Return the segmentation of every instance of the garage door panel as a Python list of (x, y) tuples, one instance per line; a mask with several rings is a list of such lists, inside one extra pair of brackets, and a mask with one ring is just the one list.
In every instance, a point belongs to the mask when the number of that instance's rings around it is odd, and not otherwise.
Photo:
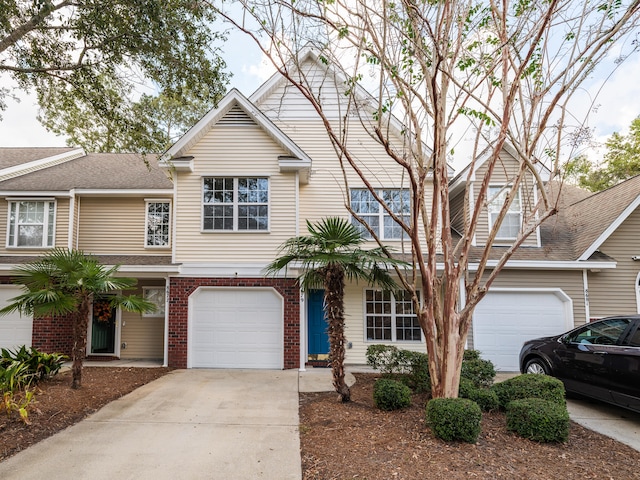
[[(0, 348), (6, 348), (13, 349), (21, 345), (31, 346), (32, 340), (33, 318), (30, 316), (23, 316), (18, 313), (14, 313), (0, 316)], [(10, 299), (14, 298), (22, 293), (22, 289), (17, 286), (0, 286), (0, 308), (2, 308), (10, 303)]]
[(283, 368), (283, 324), (282, 299), (273, 289), (233, 288), (220, 289), (202, 289), (193, 294), (190, 306), (192, 312), (190, 330), (190, 365), (194, 367), (215, 368)]
[(533, 338), (552, 335), (563, 332), (567, 329), (567, 311), (566, 304), (568, 300), (552, 292), (489, 292), (475, 309), (473, 328), (474, 348), (480, 351), (483, 357), (492, 361), (498, 370), (507, 371), (517, 371), (519, 367), (518, 362), (519, 353), (523, 342)]

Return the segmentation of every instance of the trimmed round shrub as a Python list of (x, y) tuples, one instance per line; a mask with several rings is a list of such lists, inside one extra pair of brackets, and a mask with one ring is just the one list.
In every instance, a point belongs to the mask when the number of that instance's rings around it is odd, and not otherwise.
[(523, 374), (493, 385), (491, 388), (497, 395), (501, 408), (506, 408), (507, 404), (514, 400), (528, 398), (539, 398), (557, 403), (562, 406), (565, 406), (565, 391), (563, 383), (559, 380), (551, 376), (536, 374)]
[(494, 365), (491, 361), (473, 357), (469, 359), (463, 358), (461, 370), (461, 377), (471, 380), (475, 385), (477, 387), (490, 387), (493, 383), (496, 373)]
[(411, 404), (411, 390), (404, 384), (395, 380), (385, 378), (378, 379), (374, 385), (373, 394), (374, 404), (380, 409), (389, 411), (404, 408)]
[(507, 406), (506, 413), (507, 429), (515, 432), (522, 437), (541, 442), (567, 442), (569, 432), (570, 418), (566, 406), (553, 401), (546, 400), (539, 398), (528, 398), (511, 401)]
[(476, 390), (477, 388), (474, 383), (470, 380), (466, 378), (460, 378), (459, 391), (458, 395), (462, 398), (467, 398), (471, 395), (472, 391)]
[(476, 442), (481, 430), (481, 421), (482, 415), (480, 407), (474, 402), (468, 399), (460, 398), (437, 398), (429, 401), (426, 407), (426, 422), (436, 437), (446, 441), (464, 441), (470, 443)]
[(488, 388), (478, 388), (470, 379), (461, 378), (459, 390), (459, 397), (466, 398), (475, 402), (479, 405), (482, 411), (490, 411), (499, 409), (499, 403), (498, 398), (494, 391)]

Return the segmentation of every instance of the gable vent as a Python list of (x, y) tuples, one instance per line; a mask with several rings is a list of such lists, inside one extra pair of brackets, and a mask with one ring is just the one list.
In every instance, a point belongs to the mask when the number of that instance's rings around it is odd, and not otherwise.
[(237, 105), (233, 106), (216, 125), (226, 126), (252, 126), (256, 125), (253, 119), (242, 109)]

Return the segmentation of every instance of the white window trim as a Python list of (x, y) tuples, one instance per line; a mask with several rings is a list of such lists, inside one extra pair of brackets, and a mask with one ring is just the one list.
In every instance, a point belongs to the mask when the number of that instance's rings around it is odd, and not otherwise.
[[(230, 234), (230, 233), (239, 234), (257, 234), (270, 233), (271, 225), (271, 180), (269, 176), (261, 175), (240, 175), (236, 176), (220, 175), (205, 175), (201, 177), (201, 233)], [(267, 200), (267, 228), (263, 230), (257, 229), (238, 229), (238, 207), (241, 205), (253, 205), (257, 206), (266, 205), (263, 203), (239, 203), (237, 199), (238, 193), (238, 183), (239, 179), (264, 179), (268, 181)], [(232, 205), (233, 209), (233, 229), (217, 229), (213, 228), (209, 229), (204, 229), (204, 214), (205, 206), (214, 205), (221, 205), (223, 204), (208, 203), (204, 202), (204, 183), (205, 179), (224, 179), (233, 179), (233, 202), (225, 205)]]
[[(144, 243), (144, 249), (164, 249), (171, 248), (172, 239), (172, 235), (173, 213), (172, 204), (171, 200), (167, 199), (145, 199), (145, 220)], [(155, 203), (165, 203), (169, 204), (169, 218), (168, 239), (168, 243), (165, 245), (149, 245), (148, 241), (149, 213), (149, 205)]]
[[(519, 227), (518, 234), (522, 228), (523, 213), (521, 187), (519, 186), (517, 190), (518, 201), (520, 205), (520, 209), (517, 211), (511, 209), (515, 202), (512, 202), (502, 221), (504, 221), (509, 214), (519, 214)], [(494, 197), (490, 197), (487, 203), (488, 223), (488, 234), (492, 230), (494, 223), (492, 219), (492, 211), (491, 207), (494, 202), (495, 194)], [(512, 241), (516, 239), (517, 235), (512, 237), (500, 236), (499, 235), (500, 226), (495, 238), (496, 241)], [(491, 189), (494, 188), (503, 190), (507, 190), (512, 187), (508, 185), (490, 185), (488, 193), (491, 194)], [(498, 213), (502, 207), (502, 203), (500, 207), (496, 213)]]
[(420, 340), (397, 340), (396, 305), (396, 300), (394, 292), (391, 292), (391, 303), (392, 307), (391, 318), (391, 340), (381, 339), (372, 339), (368, 338), (367, 329), (367, 321), (368, 317), (367, 310), (367, 300), (366, 295), (367, 291), (382, 291), (382, 290), (373, 288), (363, 289), (363, 309), (364, 331), (364, 339), (365, 343), (393, 343), (414, 345), (425, 340), (422, 330), (419, 326), (419, 323), (417, 319), (417, 313), (414, 313), (420, 332)]
[[(384, 234), (385, 229), (384, 226), (384, 222), (385, 218), (392, 218), (385, 208), (378, 201), (378, 212), (366, 213), (358, 213), (358, 216), (363, 217), (378, 217), (378, 237), (380, 240), (391, 241), (399, 241), (403, 240), (402, 234), (398, 237), (393, 237), (387, 238)], [(382, 197), (384, 191), (409, 191), (405, 188), (385, 188), (376, 188), (375, 190), (378, 196)], [(370, 191), (366, 188), (355, 188), (350, 188), (350, 201), (354, 190), (363, 191)], [(366, 239), (369, 240), (373, 238), (369, 236), (369, 232), (365, 230), (364, 233)], [(356, 218), (352, 216), (352, 219), (362, 225)], [(409, 204), (409, 213), (406, 215), (410, 216), (411, 206)], [(411, 203), (411, 199), (409, 197), (409, 203)], [(401, 216), (403, 214), (395, 214)]]
[[(56, 198), (51, 197), (24, 197), (26, 198), (6, 197), (7, 205), (7, 219), (6, 242), (6, 248), (11, 249), (50, 249), (55, 247), (56, 243), (57, 206)], [(16, 211), (16, 224), (15, 226), (13, 244), (10, 241), (11, 219), (11, 210), (12, 204), (16, 204), (17, 209), (20, 202), (43, 202), (45, 205), (45, 222), (43, 226), (42, 243), (40, 246), (23, 246), (17, 245), (18, 239), (17, 219), (18, 215)], [(53, 216), (52, 225), (49, 224), (48, 215), (49, 204), (53, 204)], [(50, 232), (53, 234), (51, 236), (52, 240), (51, 246), (46, 243)]]
[(158, 291), (161, 293), (162, 305), (152, 301), (158, 308), (162, 309), (151, 312), (143, 312), (142, 317), (164, 318), (166, 314), (166, 287), (162, 286), (149, 286), (147, 287), (142, 287), (143, 298), (148, 301), (151, 301), (148, 296), (149, 292), (154, 291)]

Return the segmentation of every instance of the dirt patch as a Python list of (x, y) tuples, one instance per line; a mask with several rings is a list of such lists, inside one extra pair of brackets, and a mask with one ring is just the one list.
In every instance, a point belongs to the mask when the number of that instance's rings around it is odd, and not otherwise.
[(0, 461), (61, 430), (76, 423), (108, 403), (129, 393), (139, 387), (168, 373), (172, 369), (166, 368), (128, 368), (106, 367), (84, 367), (83, 372), (83, 387), (77, 390), (70, 389), (71, 379), (70, 372), (65, 372), (39, 384), (36, 390), (35, 401), (29, 414), (30, 426), (20, 422), (15, 414), (10, 418), (0, 415)]
[(424, 478), (453, 480), (460, 479), (608, 479), (623, 480), (640, 478), (640, 452), (572, 422), (569, 439), (565, 444), (539, 444), (519, 437), (507, 431), (504, 413), (483, 413), (482, 432), (477, 444), (447, 443), (434, 437), (424, 423), (424, 407), (428, 397), (415, 394), (411, 408), (393, 412), (384, 412), (373, 407), (372, 390), (376, 375), (356, 374), (357, 382), (352, 388), (352, 402), (348, 404), (338, 403), (335, 393), (309, 393), (300, 395), (300, 427), (303, 476), (304, 480), (363, 479), (369, 480), (412, 479)]

